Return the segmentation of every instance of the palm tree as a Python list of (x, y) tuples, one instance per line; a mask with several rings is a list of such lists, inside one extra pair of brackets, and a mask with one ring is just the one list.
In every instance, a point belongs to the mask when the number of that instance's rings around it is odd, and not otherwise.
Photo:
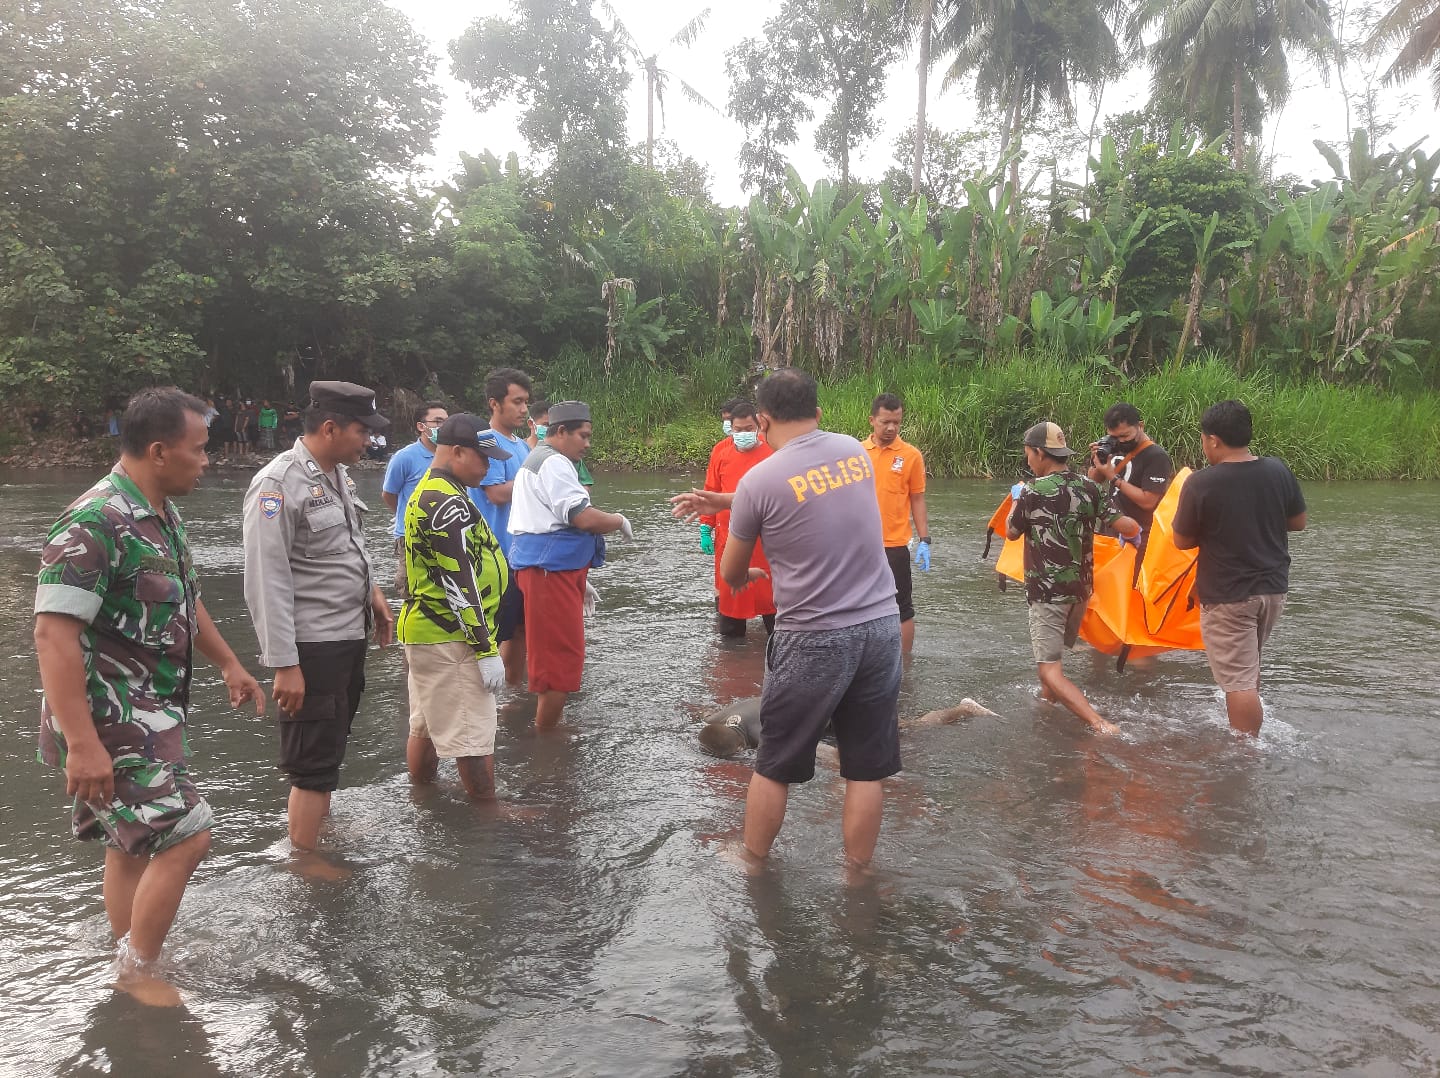
[(1146, 0), (1131, 19), (1131, 33), (1137, 41), (1142, 32), (1158, 24), (1159, 35), (1149, 49), (1154, 91), (1158, 96), (1176, 96), (1189, 117), (1204, 125), (1211, 136), (1222, 134), (1229, 120), (1232, 160), (1238, 169), (1244, 162), (1244, 135), (1247, 128), (1258, 133), (1265, 110), (1285, 104), (1290, 88), (1287, 49), (1299, 49), (1309, 55), (1323, 74), (1328, 73), (1328, 60), (1335, 46), (1327, 0)]
[[(653, 52), (647, 55), (620, 19), (618, 14), (607, 0), (600, 0), (600, 5), (612, 22), (620, 44), (645, 74), (647, 95), (647, 120), (646, 169), (653, 169), (654, 115), (656, 101), (660, 104), (663, 125), (663, 94), (672, 74), (658, 65), (659, 52)], [(703, 30), (712, 10), (707, 7), (698, 13), (670, 38), (667, 44), (689, 47)], [(718, 108), (682, 79), (678, 79), (682, 92), (689, 100), (718, 113)]]
[(1377, 25), (1367, 45), (1372, 50), (1401, 43), (1401, 50), (1384, 76), (1384, 83), (1391, 84), (1406, 80), (1418, 74), (1426, 67), (1431, 68), (1431, 84), (1436, 105), (1440, 107), (1440, 0), (1398, 0), (1395, 6)]
[(1001, 160), (1011, 159), (1011, 190), (1018, 190), (1018, 155), (1023, 127), (1048, 103), (1070, 118), (1074, 114), (1072, 85), (1092, 81), (1113, 70), (1120, 49), (1107, 19), (1117, 0), (978, 0), (949, 5), (949, 16), (940, 30), (941, 47), (955, 55), (947, 74), (947, 84), (973, 73), (980, 102), (988, 107), (1003, 110), (1004, 136)]

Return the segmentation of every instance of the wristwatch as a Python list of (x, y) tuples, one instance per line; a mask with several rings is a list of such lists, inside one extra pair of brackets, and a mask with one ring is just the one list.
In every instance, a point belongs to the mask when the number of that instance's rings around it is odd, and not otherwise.
[(919, 542), (932, 545), (930, 537), (927, 535), (919, 538)]

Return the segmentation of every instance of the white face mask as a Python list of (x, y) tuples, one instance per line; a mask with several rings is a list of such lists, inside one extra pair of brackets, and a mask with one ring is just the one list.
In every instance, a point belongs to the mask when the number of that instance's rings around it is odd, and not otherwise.
[(732, 431), (732, 422), (729, 418), (722, 421), (722, 430), (725, 436), (731, 435)]
[(759, 436), (757, 431), (734, 431), (731, 436), (737, 450), (747, 452), (753, 449), (758, 443)]

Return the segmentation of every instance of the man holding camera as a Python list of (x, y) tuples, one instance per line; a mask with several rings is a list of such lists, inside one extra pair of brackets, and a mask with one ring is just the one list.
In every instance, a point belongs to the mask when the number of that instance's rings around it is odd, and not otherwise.
[(1174, 474), (1173, 464), (1167, 452), (1147, 436), (1140, 414), (1132, 404), (1120, 402), (1108, 408), (1103, 418), (1107, 436), (1090, 445), (1091, 461), (1087, 473), (1090, 479), (1098, 483), (1110, 483), (1118, 509), (1141, 525), (1139, 544), (1142, 548), (1149, 533), (1155, 510), (1166, 493)]

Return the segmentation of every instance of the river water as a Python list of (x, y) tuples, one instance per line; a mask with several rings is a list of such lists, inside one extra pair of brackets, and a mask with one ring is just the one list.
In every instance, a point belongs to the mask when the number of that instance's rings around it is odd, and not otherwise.
[[(284, 786), (273, 766), (274, 725), (228, 709), (209, 667), (198, 676), (191, 732), (200, 784), (218, 813), (213, 850), (189, 889), (166, 952), (187, 1007), (152, 1013), (113, 993), (97, 849), (69, 840), (63, 784), (33, 759), (38, 693), (29, 617), (36, 552), (48, 524), (91, 474), (0, 475), (0, 658), (4, 828), (0, 834), (0, 1073), (157, 1075), (796, 1075), (1435, 1074), (1440, 1068), (1440, 873), (1436, 659), (1440, 486), (1310, 485), (1310, 530), (1295, 539), (1294, 591), (1267, 658), (1267, 720), (1258, 743), (1232, 738), (1202, 655), (1172, 655), (1116, 673), (1108, 659), (1077, 651), (1066, 668), (1125, 735), (1101, 740), (1034, 698), (1021, 590), (1001, 594), (977, 550), (1000, 484), (936, 483), (929, 492), (935, 570), (917, 575), (918, 643), (903, 689), (902, 716), (976, 697), (1002, 716), (906, 734), (872, 881), (847, 886), (839, 856), (840, 781), (830, 769), (794, 793), (772, 868), (748, 878), (718, 851), (739, 823), (748, 766), (699, 753), (696, 721), (710, 708), (759, 691), (763, 638), (722, 644), (711, 632), (710, 562), (663, 505), (679, 478), (601, 476), (596, 501), (631, 515), (638, 537), (593, 578), (601, 594), (583, 689), (556, 735), (535, 736), (524, 696), (502, 704), (496, 769), (504, 798), (535, 810), (525, 819), (496, 819), (463, 801), (451, 764), (430, 796), (413, 796), (404, 774), (405, 698), (399, 652), (375, 652), (327, 844), (355, 868), (344, 883), (309, 883), (284, 868)], [(184, 504), (209, 609), (242, 656), (255, 649), (241, 594), (240, 505), (245, 475), (212, 475)], [(391, 561), (380, 512), (370, 525), (383, 579)], [(377, 474), (360, 475), (361, 492), (379, 505)]]

